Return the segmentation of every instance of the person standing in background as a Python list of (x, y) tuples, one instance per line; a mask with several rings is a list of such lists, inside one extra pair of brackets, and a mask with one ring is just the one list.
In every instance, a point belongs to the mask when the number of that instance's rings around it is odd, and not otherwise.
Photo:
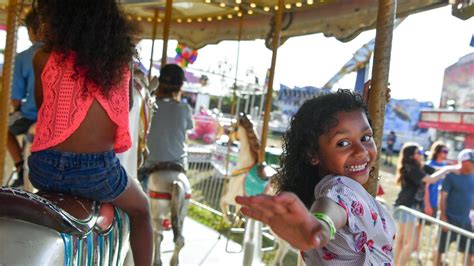
[(394, 149), (394, 145), (396, 141), (396, 135), (394, 131), (390, 131), (389, 135), (387, 137), (386, 144), (387, 142), (386, 155), (384, 164), (390, 166), (392, 166), (392, 160)]
[[(442, 184), (442, 189), (440, 201), (440, 219), (453, 225), (473, 233), (473, 227), (470, 218), (470, 211), (474, 203), (474, 150), (470, 149), (465, 149), (458, 154), (458, 161), (461, 165), (460, 170), (453, 173), (448, 174)], [(460, 240), (455, 232), (449, 233), (443, 230), (439, 241), (438, 252), (435, 256), (435, 260), (434, 265), (441, 265), (441, 256), (447, 249), (446, 244), (448, 235), (450, 235), (449, 243), (454, 241), (458, 241), (457, 250), (462, 253), (466, 251), (469, 252), (463, 256), (470, 256), (467, 260), (467, 265), (472, 265), (473, 261), (474, 247), (474, 241), (470, 241), (470, 246), (466, 248), (467, 238), (461, 235)]]
[(24, 18), (25, 27), (27, 27), (29, 38), (33, 45), (26, 50), (16, 55), (13, 76), (11, 100), (13, 111), (10, 116), (7, 143), (7, 147), (16, 169), (18, 177), (11, 186), (16, 187), (23, 185), (24, 161), (22, 149), (18, 140), (17, 136), (28, 133), (29, 128), (37, 121), (37, 109), (34, 97), (34, 74), (32, 62), (33, 56), (38, 48), (42, 45), (39, 30), (39, 21), (37, 13), (32, 9)]
[[(430, 159), (425, 164), (435, 169), (438, 169), (447, 165), (446, 161), (447, 157), (449, 151), (447, 147), (442, 141), (437, 141), (432, 144), (430, 154)], [(438, 208), (438, 197), (439, 191), (442, 181), (442, 180), (432, 184), (427, 184), (425, 192), (425, 201), (424, 212), (428, 215), (436, 217)]]

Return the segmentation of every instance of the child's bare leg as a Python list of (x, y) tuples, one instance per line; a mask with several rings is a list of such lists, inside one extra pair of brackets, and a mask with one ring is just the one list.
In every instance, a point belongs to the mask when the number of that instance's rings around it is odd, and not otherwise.
[(396, 265), (398, 265), (400, 258), (401, 250), (403, 249), (403, 245), (405, 228), (405, 224), (403, 223), (399, 223), (399, 224), (396, 237), (394, 249), (395, 249), (394, 257)]
[(413, 222), (407, 222), (406, 225), (404, 234), (405, 234), (404, 240), (402, 244), (403, 247), (400, 254), (398, 255), (400, 256), (399, 260), (398, 265), (402, 266), (406, 265), (410, 257), (411, 251), (412, 253), (414, 241), (416, 237), (416, 227)]
[(130, 235), (130, 240), (135, 266), (148, 266), (152, 264), (153, 250), (153, 241), (152, 236), (153, 232), (152, 228), (149, 202), (148, 198), (139, 185), (135, 180), (129, 178), (128, 183), (130, 184), (125, 191), (116, 199), (112, 202), (113, 204), (127, 213), (129, 217), (131, 230)]

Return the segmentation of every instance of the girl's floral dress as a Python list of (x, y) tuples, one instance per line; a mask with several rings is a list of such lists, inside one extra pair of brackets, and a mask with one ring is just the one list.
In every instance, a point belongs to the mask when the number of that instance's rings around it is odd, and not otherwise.
[(366, 191), (361, 184), (354, 180), (344, 176), (338, 176), (330, 175), (323, 178), (315, 188), (315, 199), (326, 197), (331, 199), (345, 209), (347, 216), (347, 224), (338, 230), (334, 239), (324, 248), (308, 250), (302, 253), (307, 265), (393, 265), (393, 259), (392, 248), (395, 236), (395, 224), (388, 210)]

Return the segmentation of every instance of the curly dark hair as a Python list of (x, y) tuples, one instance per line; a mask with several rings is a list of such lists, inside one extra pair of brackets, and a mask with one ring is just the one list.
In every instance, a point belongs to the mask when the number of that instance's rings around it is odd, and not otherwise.
[(363, 102), (361, 96), (350, 91), (341, 89), (336, 92), (321, 95), (306, 101), (292, 118), (290, 127), (283, 137), (283, 152), (280, 159), (282, 167), (273, 181), (277, 192), (288, 191), (295, 193), (302, 201), (308, 209), (314, 201), (314, 194), (313, 190), (316, 185), (324, 177), (319, 175), (319, 169), (318, 165), (312, 165), (311, 160), (319, 149), (318, 140), (321, 135), (328, 133), (331, 128), (337, 126), (338, 122), (336, 115), (339, 112), (350, 112), (358, 110), (362, 111), (368, 118), (367, 107)]
[(115, 0), (33, 0), (33, 9), (39, 14), (41, 26), (43, 29), (45, 49), (62, 53), (66, 57), (71, 51), (76, 53), (77, 57), (74, 70), (82, 69), (86, 70), (86, 80), (91, 81), (101, 87), (102, 92), (106, 94), (122, 79), (123, 72), (136, 54), (135, 45), (132, 41), (132, 36), (137, 29), (127, 21)]
[(412, 142), (407, 142), (409, 143), (405, 143), (400, 152), (398, 165), (397, 170), (397, 184), (404, 185), (406, 179), (409, 179), (406, 175), (414, 169), (418, 168), (422, 169), (422, 164), (413, 157), (418, 150), (422, 150), (420, 146), (416, 143)]

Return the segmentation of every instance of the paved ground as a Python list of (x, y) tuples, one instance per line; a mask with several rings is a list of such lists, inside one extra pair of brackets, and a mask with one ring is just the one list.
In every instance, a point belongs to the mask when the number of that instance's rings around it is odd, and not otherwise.
[[(230, 253), (226, 252), (226, 245), (227, 239), (223, 236), (219, 237), (219, 233), (187, 217), (184, 223), (184, 234), (186, 243), (180, 253), (180, 266), (215, 266), (213, 265), (239, 266), (243, 265), (243, 252), (237, 253)], [(174, 247), (172, 231), (165, 231), (165, 237), (162, 244), (162, 260), (164, 266), (168, 265), (173, 253)], [(230, 241), (228, 247), (229, 251), (238, 251), (242, 248), (237, 243)], [(130, 266), (134, 264), (129, 262), (125, 265)]]

